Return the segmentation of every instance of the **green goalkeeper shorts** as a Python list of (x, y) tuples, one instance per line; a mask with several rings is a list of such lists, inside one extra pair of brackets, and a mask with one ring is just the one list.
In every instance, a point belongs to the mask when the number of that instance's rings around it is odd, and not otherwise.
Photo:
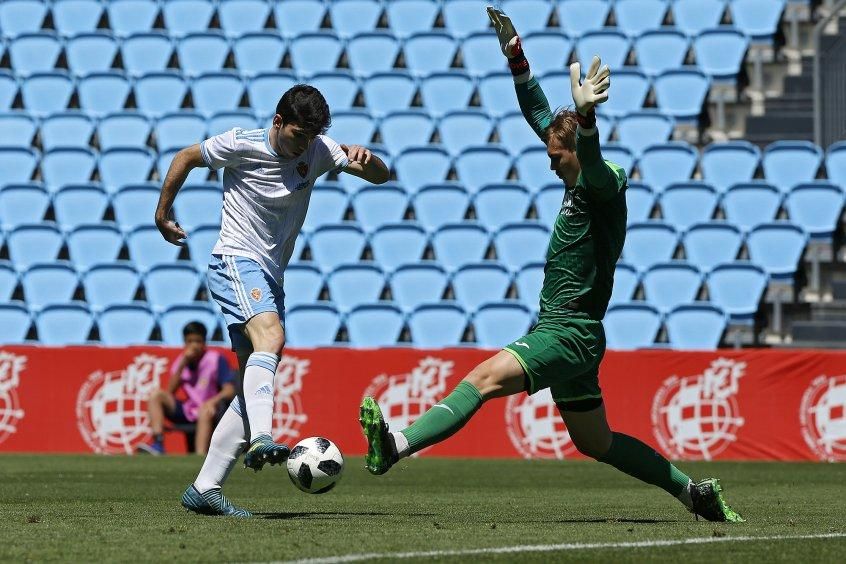
[(599, 369), (606, 347), (604, 330), (601, 322), (577, 315), (565, 318), (549, 319), (541, 318), (528, 334), (503, 348), (513, 355), (522, 366), (529, 379), (528, 393), (532, 394), (545, 388), (550, 388), (553, 400), (557, 402), (570, 402), (602, 397), (598, 379)]

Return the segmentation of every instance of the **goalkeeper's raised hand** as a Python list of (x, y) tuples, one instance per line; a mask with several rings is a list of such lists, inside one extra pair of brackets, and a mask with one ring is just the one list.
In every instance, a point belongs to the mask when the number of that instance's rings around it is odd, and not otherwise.
[(580, 84), (581, 64), (577, 62), (570, 65), (570, 72), (572, 96), (578, 113), (586, 117), (592, 114), (595, 105), (607, 101), (610, 84), (610, 68), (606, 65), (600, 68), (601, 60), (595, 55), (584, 79)]
[(513, 25), (510, 18), (504, 12), (491, 6), (487, 6), (487, 13), (499, 40), (500, 46), (503, 53), (508, 59), (509, 67), (515, 79), (519, 77), (528, 80), (529, 76), (529, 64), (523, 52), (520, 38)]

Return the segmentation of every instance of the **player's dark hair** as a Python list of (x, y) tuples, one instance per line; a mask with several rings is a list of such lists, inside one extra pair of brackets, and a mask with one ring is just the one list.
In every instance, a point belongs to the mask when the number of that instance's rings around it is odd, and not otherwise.
[(276, 111), (282, 118), (284, 124), (294, 123), (311, 135), (315, 136), (326, 132), (331, 124), (330, 109), (325, 99), (318, 89), (305, 84), (298, 84), (286, 91), (277, 104)]
[(562, 147), (567, 150), (575, 151), (576, 147), (576, 131), (577, 125), (576, 112), (568, 108), (559, 108), (555, 113), (552, 121), (546, 131), (547, 143), (553, 139)]
[(193, 321), (186, 324), (183, 329), (183, 337), (186, 338), (190, 335), (198, 335), (202, 337), (205, 342), (207, 335), (207, 330), (206, 326), (202, 323), (197, 321)]

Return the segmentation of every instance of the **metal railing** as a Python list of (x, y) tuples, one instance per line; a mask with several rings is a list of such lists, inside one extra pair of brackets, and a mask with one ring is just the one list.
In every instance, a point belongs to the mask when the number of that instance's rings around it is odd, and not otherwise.
[(820, 45), (824, 30), (833, 19), (846, 15), (846, 0), (839, 0), (831, 9), (830, 13), (816, 24), (813, 33), (814, 57), (814, 138), (817, 145), (824, 148), (837, 141), (846, 139), (846, 29), (841, 29), (824, 51)]

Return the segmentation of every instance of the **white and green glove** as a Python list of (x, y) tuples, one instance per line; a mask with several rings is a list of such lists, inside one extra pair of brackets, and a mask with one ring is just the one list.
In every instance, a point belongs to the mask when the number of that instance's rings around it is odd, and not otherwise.
[(521, 41), (510, 19), (504, 12), (491, 6), (487, 6), (487, 13), (499, 40), (500, 46), (503, 53), (508, 59), (509, 67), (513, 76), (523, 82), (529, 79), (530, 75), (529, 65), (521, 46)]
[(584, 79), (580, 84), (581, 64), (577, 62), (570, 65), (570, 72), (572, 96), (578, 113), (581, 117), (589, 118), (595, 125), (595, 116), (594, 111), (595, 105), (607, 101), (610, 84), (610, 68), (606, 65), (600, 68), (601, 60), (595, 55)]

